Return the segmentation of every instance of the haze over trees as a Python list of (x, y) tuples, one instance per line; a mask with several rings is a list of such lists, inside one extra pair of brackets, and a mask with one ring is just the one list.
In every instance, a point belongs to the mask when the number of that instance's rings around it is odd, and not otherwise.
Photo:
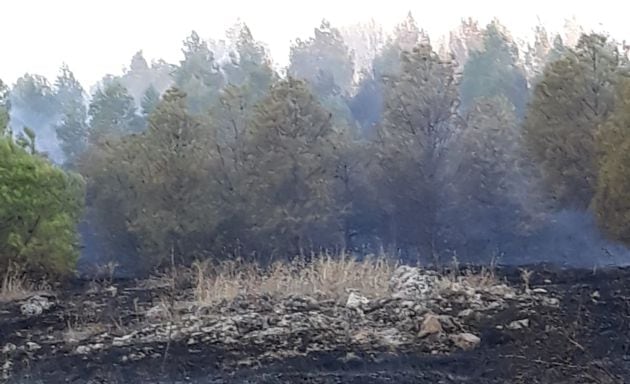
[[(569, 24), (570, 36), (555, 35), (536, 25), (533, 42), (519, 43), (497, 19), (484, 26), (468, 18), (442, 43), (430, 38), (410, 13), (389, 35), (375, 22), (343, 28), (324, 20), (307, 39), (295, 41), (290, 50), (288, 68), (278, 71), (265, 47), (242, 22), (235, 25), (222, 42), (206, 40), (194, 31), (182, 41), (182, 59), (174, 65), (160, 60), (149, 63), (139, 50), (121, 75), (107, 75), (88, 93), (65, 64), (54, 81), (27, 73), (10, 86), (0, 83), (0, 267), (16, 263), (30, 270), (62, 274), (73, 271), (79, 253), (77, 225), (82, 218), (82, 241), (100, 250), (93, 262), (116, 260), (142, 270), (203, 259), (245, 258), (263, 262), (326, 250), (345, 249), (361, 254), (387, 249), (397, 257), (430, 262), (452, 259), (485, 260), (507, 252), (513, 260), (531, 254), (531, 243), (543, 244), (544, 233), (565, 233), (574, 223), (562, 222), (562, 217), (593, 217), (609, 240), (630, 244), (630, 207), (626, 201), (630, 188), (630, 88), (628, 55), (613, 37), (583, 32)], [(556, 240), (547, 251), (574, 245)]]

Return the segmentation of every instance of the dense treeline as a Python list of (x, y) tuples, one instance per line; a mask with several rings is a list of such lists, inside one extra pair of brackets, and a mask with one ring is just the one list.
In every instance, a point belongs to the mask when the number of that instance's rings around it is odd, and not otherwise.
[[(25, 132), (19, 139), (4, 133), (0, 157), (0, 191), (2, 224), (20, 208), (19, 224), (0, 228), (0, 252), (8, 262), (21, 258), (40, 265), (47, 256), (55, 269), (70, 271), (76, 254), (74, 227), (81, 211), (83, 185), (75, 171), (86, 180), (85, 200), (89, 231), (108, 243), (100, 259), (125, 259), (147, 268), (208, 258), (249, 257), (260, 260), (304, 254), (324, 248), (366, 249), (394, 247), (407, 256), (433, 260), (490, 255), (545, 229), (548, 214), (567, 208), (593, 213), (609, 237), (630, 244), (630, 206), (626, 200), (630, 168), (630, 85), (627, 52), (607, 36), (583, 33), (574, 47), (538, 26), (534, 43), (524, 49), (497, 20), (484, 27), (469, 19), (450, 35), (449, 43), (436, 46), (409, 14), (388, 39), (374, 23), (340, 30), (324, 20), (309, 39), (294, 42), (286, 74), (277, 73), (263, 45), (242, 24), (229, 31), (227, 42), (204, 41), (194, 32), (184, 41), (182, 62), (174, 66), (161, 61), (148, 64), (140, 51), (122, 76), (106, 76), (88, 96), (67, 66), (63, 66), (54, 84), (37, 75), (26, 75), (3, 94), (0, 123)], [(68, 171), (52, 166), (35, 148), (33, 130), (39, 138), (52, 136), (48, 154)], [(19, 186), (24, 201), (12, 197)]]

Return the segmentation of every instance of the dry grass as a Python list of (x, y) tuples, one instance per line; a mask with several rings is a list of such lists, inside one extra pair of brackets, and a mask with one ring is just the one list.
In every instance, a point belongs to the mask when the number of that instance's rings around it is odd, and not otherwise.
[(357, 290), (370, 297), (381, 297), (389, 294), (389, 281), (397, 265), (383, 257), (374, 257), (358, 260), (345, 254), (334, 256), (324, 254), (307, 263), (302, 260), (297, 260), (290, 263), (276, 263), (267, 268), (240, 261), (227, 261), (215, 266), (207, 264), (195, 264), (195, 296), (197, 301), (204, 304), (210, 304), (224, 299), (228, 300), (242, 294), (265, 294), (278, 297), (297, 294), (321, 296), (339, 301), (345, 300), (351, 290)]
[(451, 273), (441, 276), (439, 280), (439, 289), (451, 289), (456, 286), (473, 288), (477, 290), (483, 290), (502, 285), (495, 273), (495, 261), (493, 260), (488, 267), (482, 267), (480, 271), (476, 273), (469, 269), (462, 273), (460, 270), (458, 261), (455, 257), (452, 262), (452, 266)]
[(8, 302), (27, 298), (39, 292), (49, 291), (50, 287), (44, 284), (37, 285), (27, 279), (26, 276), (21, 269), (15, 266), (9, 266), (2, 277), (0, 288), (0, 302)]
[(105, 325), (92, 323), (93, 324), (73, 325), (68, 322), (67, 328), (63, 331), (62, 338), (66, 343), (71, 344), (77, 344), (92, 337), (93, 336), (103, 332), (107, 331), (107, 327)]

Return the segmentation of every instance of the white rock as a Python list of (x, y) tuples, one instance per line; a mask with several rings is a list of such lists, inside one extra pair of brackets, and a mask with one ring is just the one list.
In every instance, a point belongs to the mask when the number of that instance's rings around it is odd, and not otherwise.
[(358, 309), (368, 304), (369, 304), (369, 300), (365, 297), (357, 293), (353, 292), (351, 292), (347, 300), (346, 305), (347, 308), (356, 309)]
[(450, 338), (454, 343), (456, 345), (460, 348), (465, 350), (469, 350), (474, 348), (480, 344), (481, 340), (478, 336), (470, 333), (461, 333), (456, 335), (452, 335)]
[(28, 298), (20, 307), (22, 315), (30, 317), (31, 316), (36, 316), (40, 315), (44, 312), (54, 307), (55, 303), (44, 296), (40, 295), (35, 295)]
[(170, 313), (168, 309), (162, 304), (159, 304), (151, 308), (146, 311), (145, 316), (148, 320), (153, 321), (159, 321), (167, 319), (170, 317)]
[(30, 341), (26, 343), (26, 349), (29, 351), (35, 351), (41, 349), (41, 347), (39, 344)]
[(390, 286), (393, 292), (393, 298), (412, 300), (426, 300), (432, 295), (435, 290), (438, 280), (437, 276), (433, 273), (419, 268), (406, 266), (399, 266), (394, 272), (390, 281)]
[(85, 355), (91, 352), (91, 348), (85, 345), (79, 345), (75, 350), (76, 353), (81, 355)]
[(507, 326), (508, 329), (514, 330), (518, 330), (529, 327), (529, 319), (520, 319), (522, 320), (517, 320), (512, 322), (508, 325)]
[(544, 297), (542, 300), (542, 304), (546, 306), (554, 307), (558, 307), (560, 304), (560, 303), (559, 299), (551, 297)]
[(11, 343), (8, 343), (3, 347), (2, 352), (5, 354), (15, 351), (17, 348), (15, 344)]
[(542, 294), (546, 294), (549, 292), (546, 289), (542, 288), (536, 288), (532, 290), (533, 293)]
[(471, 316), (474, 312), (472, 309), (468, 308), (469, 309), (465, 309), (459, 312), (457, 316), (460, 317), (467, 317)]

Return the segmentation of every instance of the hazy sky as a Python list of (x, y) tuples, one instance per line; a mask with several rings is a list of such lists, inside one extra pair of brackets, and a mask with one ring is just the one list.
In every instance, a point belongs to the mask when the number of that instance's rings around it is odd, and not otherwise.
[(344, 0), (285, 1), (277, 0), (180, 0), (176, 1), (150, 0), (11, 0), (2, 3), (0, 26), (0, 47), (3, 59), (0, 63), (0, 78), (10, 83), (26, 72), (42, 74), (53, 79), (62, 62), (66, 62), (85, 86), (91, 85), (107, 73), (118, 74), (136, 51), (143, 49), (147, 59), (160, 58), (176, 63), (180, 59), (182, 40), (194, 29), (204, 38), (221, 38), (226, 28), (239, 18), (250, 26), (256, 38), (267, 43), (275, 60), (282, 63), (286, 61), (290, 44), (296, 37), (307, 37), (324, 17), (337, 26), (374, 18), (388, 28), (401, 20), (410, 9), (419, 24), (433, 35), (441, 34), (457, 26), (461, 18), (471, 16), (485, 22), (496, 16), (516, 34), (526, 34), (537, 24), (539, 19), (552, 30), (561, 28), (565, 19), (575, 16), (580, 23), (590, 28), (609, 31), (617, 40), (630, 39), (630, 18), (618, 1), (604, 0), (583, 2), (577, 1), (534, 0), (522, 1), (467, 0), (433, 1), (409, 0), (366, 1)]

